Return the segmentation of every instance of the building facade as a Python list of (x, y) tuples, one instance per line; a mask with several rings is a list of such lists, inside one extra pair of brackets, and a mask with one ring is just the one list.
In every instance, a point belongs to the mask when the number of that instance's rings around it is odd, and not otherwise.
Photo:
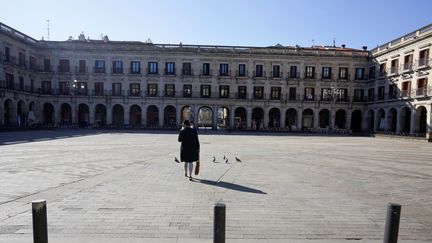
[(38, 41), (0, 22), (0, 124), (4, 127), (38, 124), (63, 127), (71, 126), (92, 127), (102, 127), (106, 126), (168, 129), (177, 128), (182, 119), (191, 119), (196, 126), (214, 129), (251, 130), (281, 130), (292, 131), (305, 130), (321, 132), (338, 131), (383, 131), (425, 135), (430, 132), (431, 116), (431, 94), (427, 81), (431, 77), (429, 51), (432, 40), (431, 25), (398, 39), (371, 51), (339, 47), (314, 46), (310, 48), (281, 46), (259, 47), (154, 44), (147, 42), (110, 41), (106, 36), (101, 40), (91, 40), (82, 35), (76, 40), (71, 38), (66, 41)]

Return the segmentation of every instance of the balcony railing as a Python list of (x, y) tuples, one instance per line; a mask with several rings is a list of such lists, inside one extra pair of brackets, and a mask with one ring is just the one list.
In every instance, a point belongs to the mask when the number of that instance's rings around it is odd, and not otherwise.
[(231, 76), (231, 70), (226, 70), (228, 71), (224, 72), (221, 70), (219, 70), (218, 73), (219, 74), (218, 77), (221, 78), (230, 78)]
[(174, 76), (176, 75), (176, 69), (175, 68), (171, 69), (166, 69), (165, 67), (164, 72), (165, 75)]
[(88, 67), (86, 66), (75, 66), (75, 74), (82, 75), (87, 75), (89, 71), (88, 72)]
[(204, 70), (201, 69), (200, 72), (200, 77), (212, 77), (212, 73), (213, 71), (212, 69), (208, 70), (207, 69), (205, 73)]
[(71, 73), (70, 72), (70, 66), (57, 66), (57, 72), (61, 74)]
[(245, 72), (241, 73), (237, 70), (236, 73), (236, 77), (239, 78), (244, 78), (249, 77), (248, 71), (246, 70)]
[(193, 69), (182, 69), (182, 76), (193, 76)]
[(300, 77), (300, 72), (289, 72), (288, 75), (288, 77), (286, 78), (291, 79), (299, 79)]
[(259, 72), (255, 71), (253, 73), (253, 78), (266, 78), (266, 71)]
[(416, 96), (427, 96), (428, 92), (427, 93), (427, 88), (425, 87), (419, 87), (421, 88), (417, 88), (415, 91)]
[(420, 58), (417, 62), (418, 66), (417, 64), (417, 68), (421, 68), (428, 67), (430, 62), (431, 61), (427, 58)]
[(111, 74), (116, 75), (116, 74), (120, 75), (123, 74), (123, 68), (118, 68), (112, 67), (111, 70)]
[(401, 90), (400, 94), (402, 98), (409, 98), (411, 96), (411, 92), (408, 90)]
[(93, 73), (98, 74), (105, 74), (105, 69), (106, 71), (105, 67), (95, 67), (94, 66)]
[(271, 71), (270, 73), (270, 77), (273, 79), (279, 79), (283, 77), (283, 72), (275, 72)]
[(402, 71), (412, 71), (412, 66), (413, 66), (411, 62), (407, 63), (404, 63), (402, 66)]
[(321, 77), (322, 80), (332, 80), (333, 78), (333, 73), (326, 75), (322, 74)]
[(316, 77), (316, 72), (311, 73), (307, 73), (307, 71), (304, 75), (304, 79), (315, 79)]
[(390, 71), (389, 75), (397, 75), (399, 70), (398, 71), (398, 66), (392, 66), (390, 67)]

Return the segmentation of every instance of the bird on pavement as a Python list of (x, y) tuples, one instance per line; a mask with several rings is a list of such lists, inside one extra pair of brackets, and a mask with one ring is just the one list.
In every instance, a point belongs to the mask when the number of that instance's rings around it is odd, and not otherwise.
[(228, 157), (226, 157), (225, 162), (225, 163), (229, 164), (229, 160)]
[(214, 162), (215, 164), (216, 160), (215, 155), (214, 157), (213, 155), (212, 162)]
[(223, 156), (223, 160), (226, 160), (226, 156), (224, 154)]
[(176, 156), (174, 160), (176, 163), (180, 163), (180, 162), (177, 158)]
[(236, 161), (239, 162), (243, 162), (237, 157), (235, 157)]

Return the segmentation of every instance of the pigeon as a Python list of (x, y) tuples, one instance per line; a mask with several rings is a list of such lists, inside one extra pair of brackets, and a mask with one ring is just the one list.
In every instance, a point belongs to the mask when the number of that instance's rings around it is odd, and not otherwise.
[(180, 163), (180, 162), (177, 158), (176, 156), (174, 160), (176, 163)]
[(226, 160), (226, 156), (224, 154), (223, 156), (223, 160)]
[(229, 164), (229, 160), (226, 156), (225, 163)]
[(213, 156), (212, 161), (213, 162), (215, 163), (216, 161), (215, 156)]
[(235, 157), (236, 161), (239, 162), (243, 162), (237, 157)]

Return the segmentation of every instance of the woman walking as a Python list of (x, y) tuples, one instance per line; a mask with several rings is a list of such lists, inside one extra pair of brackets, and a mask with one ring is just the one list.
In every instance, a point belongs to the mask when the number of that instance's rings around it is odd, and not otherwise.
[(183, 127), (179, 134), (178, 141), (181, 142), (180, 155), (180, 160), (185, 163), (184, 167), (185, 173), (185, 177), (188, 177), (189, 172), (189, 179), (192, 180), (193, 162), (194, 162), (199, 160), (199, 154), (200, 146), (197, 131), (191, 127), (189, 120), (184, 120), (182, 124)]

